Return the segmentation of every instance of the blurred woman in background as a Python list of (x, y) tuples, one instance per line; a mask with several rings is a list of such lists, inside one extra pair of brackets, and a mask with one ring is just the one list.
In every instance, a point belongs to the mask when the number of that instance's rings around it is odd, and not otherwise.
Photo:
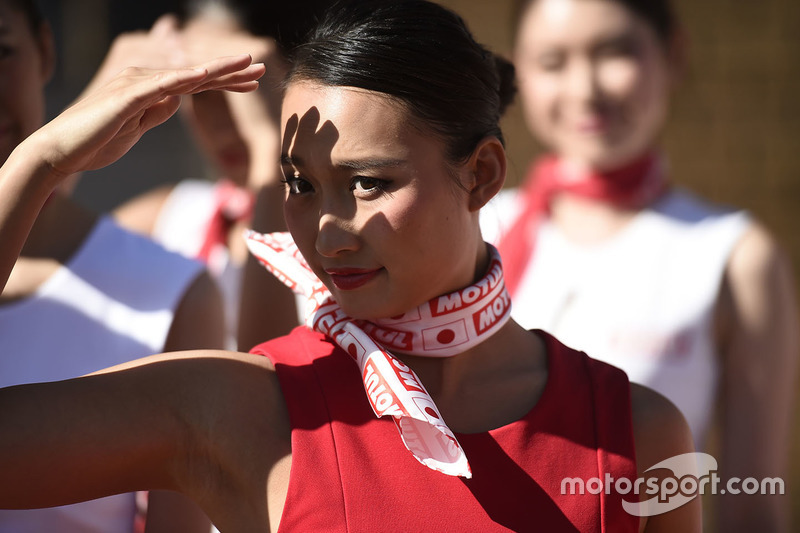
[[(722, 209), (670, 184), (669, 165), (657, 142), (668, 113), (669, 99), (682, 71), (683, 45), (669, 0), (524, 0), (517, 3), (515, 62), (525, 116), (530, 129), (550, 152), (535, 163), (520, 190), (503, 192), (482, 223), (499, 245), (515, 304), (514, 317), (524, 326), (546, 329), (569, 345), (626, 370), (631, 380), (651, 387), (671, 399), (688, 419), (698, 448), (704, 449), (714, 415), (720, 420), (718, 460), (722, 477), (786, 477), (798, 348), (797, 313), (789, 261), (766, 229), (744, 212)], [(784, 497), (751, 495), (717, 505), (720, 531), (786, 530), (788, 515)]]

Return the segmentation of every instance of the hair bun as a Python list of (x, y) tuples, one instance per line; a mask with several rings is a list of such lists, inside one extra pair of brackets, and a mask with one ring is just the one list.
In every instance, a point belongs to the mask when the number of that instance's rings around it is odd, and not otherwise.
[(502, 117), (509, 105), (513, 102), (517, 92), (515, 67), (510, 61), (499, 55), (494, 54), (495, 67), (499, 81), (498, 87), (499, 103), (499, 113)]

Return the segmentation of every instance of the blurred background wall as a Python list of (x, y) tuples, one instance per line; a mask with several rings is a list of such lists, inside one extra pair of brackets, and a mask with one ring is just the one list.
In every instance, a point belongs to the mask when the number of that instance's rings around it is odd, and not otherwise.
[[(688, 37), (690, 65), (686, 77), (677, 91), (664, 141), (675, 181), (717, 202), (744, 207), (765, 223), (791, 255), (796, 279), (800, 279), (800, 65), (800, 2), (794, 0), (733, 1), (729, 0), (675, 0)], [(178, 0), (41, 0), (47, 14), (54, 25), (60, 54), (59, 68), (49, 88), (49, 113), (54, 115), (75, 97), (99, 64), (112, 37), (120, 32), (148, 28), (158, 15), (170, 9)], [(160, 183), (204, 175), (203, 161), (188, 141), (181, 120), (174, 119), (146, 135), (129, 155), (109, 169), (87, 173), (75, 193), (81, 203), (99, 211), (107, 210), (136, 193)], [(463, 14), (479, 40), (501, 53), (508, 54), (512, 46), (510, 0), (446, 0), (442, 3)], [(538, 149), (524, 128), (518, 105), (509, 110), (504, 125), (510, 156), (509, 186), (517, 183)], [(793, 450), (794, 524), (800, 528), (800, 408), (797, 412)]]

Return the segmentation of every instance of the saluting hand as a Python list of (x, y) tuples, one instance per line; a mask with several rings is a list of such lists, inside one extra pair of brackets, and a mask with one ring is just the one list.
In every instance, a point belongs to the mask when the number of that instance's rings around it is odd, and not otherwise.
[(101, 168), (117, 160), (129, 150), (146, 131), (162, 123), (175, 113), (180, 104), (180, 95), (191, 94), (213, 89), (241, 92), (250, 92), (258, 87), (257, 79), (265, 73), (264, 64), (253, 64), (249, 55), (215, 59), (191, 68), (153, 70), (133, 67), (127, 68), (104, 86), (95, 90), (73, 105), (32, 135), (27, 142), (34, 143), (45, 164), (59, 177), (65, 177), (77, 172)]

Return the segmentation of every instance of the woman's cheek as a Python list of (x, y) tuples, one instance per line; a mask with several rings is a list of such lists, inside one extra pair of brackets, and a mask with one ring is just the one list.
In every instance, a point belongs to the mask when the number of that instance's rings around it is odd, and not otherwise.
[(542, 74), (534, 78), (532, 74), (528, 74), (528, 81), (520, 83), (520, 92), (523, 102), (525, 120), (530, 130), (546, 144), (550, 144), (556, 135), (554, 129), (559, 126), (559, 119), (563, 114), (559, 106), (560, 99), (559, 92), (559, 83), (552, 75)]
[(602, 63), (599, 69), (598, 78), (602, 91), (606, 95), (618, 101), (625, 103), (631, 103), (631, 100), (640, 99), (645, 89), (646, 83), (642, 76), (641, 70), (638, 66), (635, 61), (623, 59), (617, 60), (608, 60)]
[(286, 200), (284, 208), (284, 215), (287, 228), (291, 234), (301, 253), (308, 259), (309, 255), (313, 252), (318, 226), (311, 218), (308, 213), (304, 213), (302, 209), (295, 205), (296, 201), (291, 197)]

